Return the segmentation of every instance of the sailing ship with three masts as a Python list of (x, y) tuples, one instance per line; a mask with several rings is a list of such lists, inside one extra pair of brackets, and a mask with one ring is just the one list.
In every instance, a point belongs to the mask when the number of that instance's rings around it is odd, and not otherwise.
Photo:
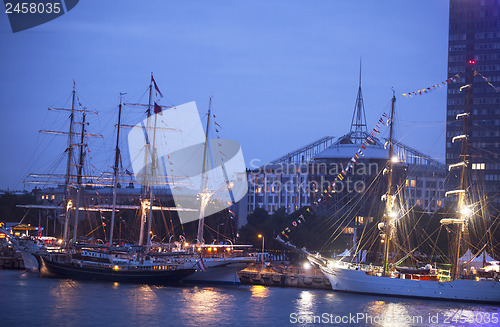
[[(167, 138), (166, 131), (173, 132), (177, 138), (182, 134), (181, 125), (188, 123), (183, 116), (183, 106), (173, 107), (160, 106), (157, 100), (152, 100), (153, 92), (157, 97), (162, 95), (152, 75), (149, 87), (149, 101), (147, 105), (129, 104), (135, 106), (147, 106), (147, 119), (136, 126), (121, 125), (122, 95), (120, 94), (113, 180), (113, 200), (111, 205), (81, 206), (82, 180), (82, 172), (84, 152), (84, 137), (90, 136), (85, 130), (85, 118), (86, 110), (75, 109), (75, 90), (73, 88), (72, 109), (58, 109), (71, 111), (70, 120), (67, 175), (65, 180), (66, 198), (65, 205), (66, 209), (62, 252), (50, 253), (33, 247), (22, 249), (26, 259), (30, 259), (26, 249), (37, 258), (42, 272), (67, 277), (116, 280), (141, 282), (176, 281), (198, 270), (191, 282), (239, 283), (236, 271), (244, 268), (250, 262), (254, 262), (256, 258), (245, 254), (249, 246), (233, 245), (229, 240), (223, 244), (205, 244), (203, 240), (204, 219), (207, 206), (216, 199), (218, 190), (209, 190), (208, 166), (213, 163), (215, 157), (227, 156), (221, 151), (214, 155), (209, 143), (208, 134), (211, 114), (209, 109), (207, 124), (207, 132), (203, 145), (202, 183), (198, 193), (199, 205), (192, 203), (187, 204), (198, 206), (198, 210), (185, 207), (164, 207), (154, 204), (154, 187), (169, 185), (168, 174), (159, 171), (162, 148), (156, 140), (162, 137)], [(145, 136), (132, 156), (143, 155), (143, 168), (137, 170), (136, 178), (142, 185), (142, 198), (139, 206), (116, 204), (119, 174), (120, 150), (119, 146), (120, 128), (125, 126), (134, 129)], [(186, 243), (184, 236), (179, 237), (183, 241), (170, 244), (152, 243), (151, 224), (154, 210), (167, 210), (186, 213), (199, 214), (198, 237), (196, 243)], [(111, 211), (109, 246), (75, 242), (77, 238), (78, 214), (80, 210)], [(113, 246), (114, 222), (117, 210), (134, 209), (140, 210), (140, 232), (137, 246), (127, 247)], [(80, 146), (80, 159), (76, 181), (76, 200), (72, 201), (72, 191), (75, 187), (71, 182), (71, 162), (73, 146)], [(83, 111), (81, 143), (75, 145), (72, 140), (74, 115), (76, 111)], [(232, 205), (236, 199), (233, 193), (234, 183), (227, 174), (223, 158), (216, 159), (224, 174), (224, 188), (230, 195)], [(176, 123), (169, 121), (169, 125), (177, 124), (179, 128), (165, 127), (165, 112), (175, 110)], [(70, 215), (74, 211), (73, 240), (68, 240)], [(170, 174), (169, 178), (188, 181), (193, 176), (174, 176)], [(240, 180), (237, 184), (240, 189), (237, 201), (241, 196), (241, 187), (247, 180)], [(184, 183), (177, 181), (173, 187), (179, 187)], [(134, 142), (134, 136), (129, 136), (129, 141)], [(216, 140), (219, 147), (223, 140)], [(144, 236), (147, 240), (144, 246)], [(189, 105), (184, 107), (192, 109)], [(182, 175), (178, 170), (177, 174)]]
[(391, 244), (394, 240), (397, 232), (396, 195), (395, 190), (399, 188), (394, 184), (393, 175), (395, 165), (394, 161), (394, 118), (396, 97), (393, 95), (391, 102), (391, 111), (389, 123), (390, 133), (388, 143), (388, 157), (386, 170), (388, 182), (387, 191), (383, 197), (385, 201), (384, 220), (378, 225), (382, 233), (384, 246), (382, 267), (330, 259), (322, 257), (318, 254), (309, 256), (309, 260), (320, 267), (331, 283), (333, 290), (357, 293), (448, 300), (500, 303), (500, 281), (494, 272), (477, 275), (462, 275), (459, 262), (462, 234), (467, 231), (471, 217), (471, 209), (474, 205), (466, 197), (468, 189), (466, 176), (468, 164), (470, 160), (467, 147), (467, 128), (469, 116), (467, 100), (465, 111), (457, 115), (456, 119), (463, 122), (463, 134), (454, 137), (453, 142), (458, 141), (462, 142), (460, 162), (449, 166), (449, 170), (460, 169), (460, 185), (458, 189), (447, 192), (445, 196), (458, 196), (457, 207), (457, 217), (442, 219), (441, 225), (454, 225), (457, 232), (454, 249), (452, 270), (438, 269), (430, 263), (423, 267), (400, 267), (401, 263), (408, 259), (418, 247), (408, 253), (396, 262), (391, 262)]

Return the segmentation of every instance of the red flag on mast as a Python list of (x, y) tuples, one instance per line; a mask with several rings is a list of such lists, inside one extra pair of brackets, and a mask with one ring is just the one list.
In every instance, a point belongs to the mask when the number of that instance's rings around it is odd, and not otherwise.
[(154, 103), (154, 113), (157, 114), (161, 112), (162, 111), (162, 107), (155, 102)]
[(164, 97), (163, 96), (156, 83), (153, 76), (151, 74), (151, 80), (157, 92), (159, 93), (160, 97)]

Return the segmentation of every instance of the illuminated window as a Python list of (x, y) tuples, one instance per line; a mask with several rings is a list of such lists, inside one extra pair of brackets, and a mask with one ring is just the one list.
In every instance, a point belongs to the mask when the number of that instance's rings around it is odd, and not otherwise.
[(416, 180), (411, 180), (411, 187), (415, 187), (416, 185)]
[(408, 187), (409, 185), (409, 181), (410, 180), (406, 179), (405, 186)]
[(51, 198), (51, 200), (54, 200), (55, 199), (55, 195), (52, 195)]
[(350, 227), (345, 227), (343, 231), (346, 234), (354, 234), (354, 228)]
[(440, 206), (441, 208), (442, 204), (442, 200), (437, 200), (437, 206)]
[(485, 163), (473, 163), (472, 165), (472, 169), (475, 170), (484, 170), (485, 168)]

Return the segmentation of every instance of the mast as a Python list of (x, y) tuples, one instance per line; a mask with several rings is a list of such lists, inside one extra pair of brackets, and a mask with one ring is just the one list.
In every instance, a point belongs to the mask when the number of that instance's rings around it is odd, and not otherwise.
[(76, 243), (77, 241), (77, 231), (79, 215), (79, 211), (81, 198), (82, 188), (81, 186), (82, 182), (82, 178), (84, 158), (84, 142), (86, 118), (86, 113), (83, 111), (82, 126), (80, 144), (79, 143), (80, 148), (79, 163), (78, 167), (77, 180), (77, 184), (76, 205), (75, 210), (74, 229), (73, 242)]
[[(111, 248), (113, 245), (113, 239), (114, 225), (116, 205), (117, 191), (119, 163), (120, 153), (119, 144), (120, 126), (121, 122), (122, 100), (122, 96), (127, 93), (120, 93), (120, 99), (118, 115), (117, 134), (116, 144), (115, 151), (115, 163), (113, 168), (114, 170), (114, 177), (113, 196), (111, 222), (110, 232), (109, 245)], [(120, 227), (121, 229), (121, 224)]]
[[(464, 210), (465, 206), (465, 180), (467, 164), (467, 143), (468, 136), (467, 138), (468, 111), (467, 114), (463, 116), (463, 133), (466, 137), (462, 139), (461, 150), (461, 156), (460, 154), (461, 161), (466, 164), (461, 165), (460, 184), (459, 189), (464, 191), (458, 193), (458, 200), (457, 207), (459, 215), (459, 219), (457, 233), (456, 242), (453, 259), (454, 259), (452, 276), (453, 280), (459, 277), (459, 268), (460, 246), (462, 237), (462, 233), (465, 231), (467, 214), (466, 210)], [(470, 91), (470, 87), (469, 86), (467, 93), (466, 107), (468, 107), (468, 95)]]
[[(452, 279), (458, 279), (460, 272), (459, 266), (460, 248), (462, 236), (466, 229), (468, 216), (472, 213), (465, 202), (466, 193), (466, 179), (468, 160), (468, 123), (470, 114), (469, 110), (471, 90), (473, 83), (473, 68), (468, 66), (469, 70), (467, 77), (468, 86), (467, 89), (464, 113), (458, 114), (456, 117), (457, 121), (461, 119), (463, 123), (462, 134), (452, 138), (452, 143), (459, 140), (461, 143), (461, 152), (460, 157), (461, 161), (458, 163), (449, 165), (449, 170), (460, 167), (460, 182), (459, 189), (446, 192), (444, 196), (454, 195), (458, 195), (457, 207), (458, 217), (457, 219), (442, 219), (440, 224), (457, 224), (457, 233), (455, 246), (453, 256)], [(474, 64), (474, 61), (469, 61), (469, 64)]]
[[(149, 253), (151, 246), (151, 237), (152, 239), (151, 231), (151, 227), (153, 216), (154, 189), (154, 185), (156, 180), (155, 174), (156, 170), (156, 152), (155, 143), (157, 123), (157, 115), (156, 112), (154, 116), (153, 143), (151, 149), (151, 181), (150, 185), (149, 208), (148, 229), (147, 234), (147, 244), (146, 253)], [(150, 114), (151, 98), (151, 93), (152, 89), (150, 84), (150, 90), (148, 110)], [(153, 80), (153, 76), (151, 73), (151, 81)]]
[(201, 177), (202, 179), (200, 197), (200, 210), (197, 239), (199, 244), (204, 243), (203, 237), (204, 221), (204, 217), (205, 207), (208, 202), (210, 198), (210, 194), (206, 190), (206, 161), (208, 145), (209, 127), (211, 112), (211, 98), (210, 96), (209, 101), (208, 115), (206, 129), (206, 137), (205, 141), (203, 158), (202, 169), (202, 173)]
[(384, 225), (385, 229), (384, 248), (384, 256), (383, 267), (384, 271), (383, 275), (387, 276), (388, 271), (389, 257), (390, 244), (392, 228), (391, 229), (392, 220), (391, 222), (392, 213), (392, 209), (394, 201), (394, 196), (392, 188), (393, 166), (393, 126), (395, 105), (396, 99), (395, 94), (394, 90), (391, 104), (390, 127), (389, 143), (388, 174), (388, 190), (386, 196), (386, 206), (384, 215), (385, 221)]
[(75, 81), (73, 81), (72, 102), (72, 106), (70, 116), (70, 125), (68, 137), (68, 145), (67, 149), (68, 153), (68, 158), (67, 165), (65, 182), (66, 196), (66, 207), (64, 228), (63, 237), (64, 245), (68, 240), (68, 233), (70, 213), (71, 207), (72, 205), (70, 199), (70, 189), (69, 182), (70, 184), (71, 165), (71, 161), (73, 153), (72, 142), (73, 129), (75, 100)]
[[(145, 135), (146, 139), (145, 152), (145, 159), (143, 177), (144, 175), (143, 181), (144, 179), (143, 188), (143, 197), (141, 201), (141, 220), (139, 240), (138, 245), (143, 245), (144, 241), (144, 230), (146, 221), (148, 202), (147, 198), (148, 188), (151, 187), (146, 181), (147, 178), (146, 173), (149, 149), (150, 148), (150, 144), (148, 135), (150, 127), (151, 106), (152, 90), (152, 83), (153, 79), (151, 74), (151, 79), (149, 87), (149, 96), (147, 114), (146, 131)], [(151, 200), (151, 193), (150, 195), (150, 202)]]

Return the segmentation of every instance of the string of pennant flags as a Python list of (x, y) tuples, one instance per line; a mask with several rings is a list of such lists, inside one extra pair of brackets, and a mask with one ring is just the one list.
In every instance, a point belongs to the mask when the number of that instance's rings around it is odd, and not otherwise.
[[(405, 93), (401, 94), (406, 97), (411, 97), (428, 93), (435, 89), (451, 83), (455, 83), (463, 72), (461, 72), (457, 74), (442, 82), (423, 89), (412, 92)], [(474, 76), (479, 76), (491, 87), (497, 92), (500, 92), (500, 88), (497, 87), (492, 84), (488, 79), (488, 78), (483, 75), (474, 68), (472, 68), (474, 73)], [(471, 84), (467, 84), (460, 87), (460, 92), (465, 89), (471, 86)]]
[[(360, 157), (364, 155), (364, 151), (366, 151), (368, 146), (376, 144), (375, 139), (380, 132), (381, 128), (390, 125), (390, 117), (385, 113), (383, 113), (375, 126), (357, 151), (342, 170), (335, 178), (333, 182), (315, 199), (311, 205), (307, 207), (305, 211), (309, 213), (316, 210), (316, 209), (321, 203), (326, 202), (333, 196), (329, 193), (335, 193), (336, 187), (339, 183), (345, 179), (349, 171), (357, 164)], [(294, 228), (297, 228), (298, 226), (306, 221), (303, 213), (298, 218), (293, 220), (290, 226), (286, 227), (280, 234), (288, 239), (289, 239), (288, 233)]]
[(489, 86), (490, 86), (494, 89), (495, 89), (496, 92), (500, 92), (500, 88), (495, 87), (491, 82), (489, 82), (488, 78), (484, 76), (475, 69), (473, 69), (474, 73), (474, 76), (479, 76), (483, 78), (483, 80), (485, 80)]
[(441, 88), (444, 84), (445, 85), (456, 82), (459, 77), (460, 79), (460, 75), (464, 73), (461, 72), (457, 74), (456, 74), (448, 79), (439, 83), (433, 85), (429, 87), (419, 90), (401, 94), (404, 96), (408, 98), (413, 96), (420, 95), (428, 93), (437, 88)]

